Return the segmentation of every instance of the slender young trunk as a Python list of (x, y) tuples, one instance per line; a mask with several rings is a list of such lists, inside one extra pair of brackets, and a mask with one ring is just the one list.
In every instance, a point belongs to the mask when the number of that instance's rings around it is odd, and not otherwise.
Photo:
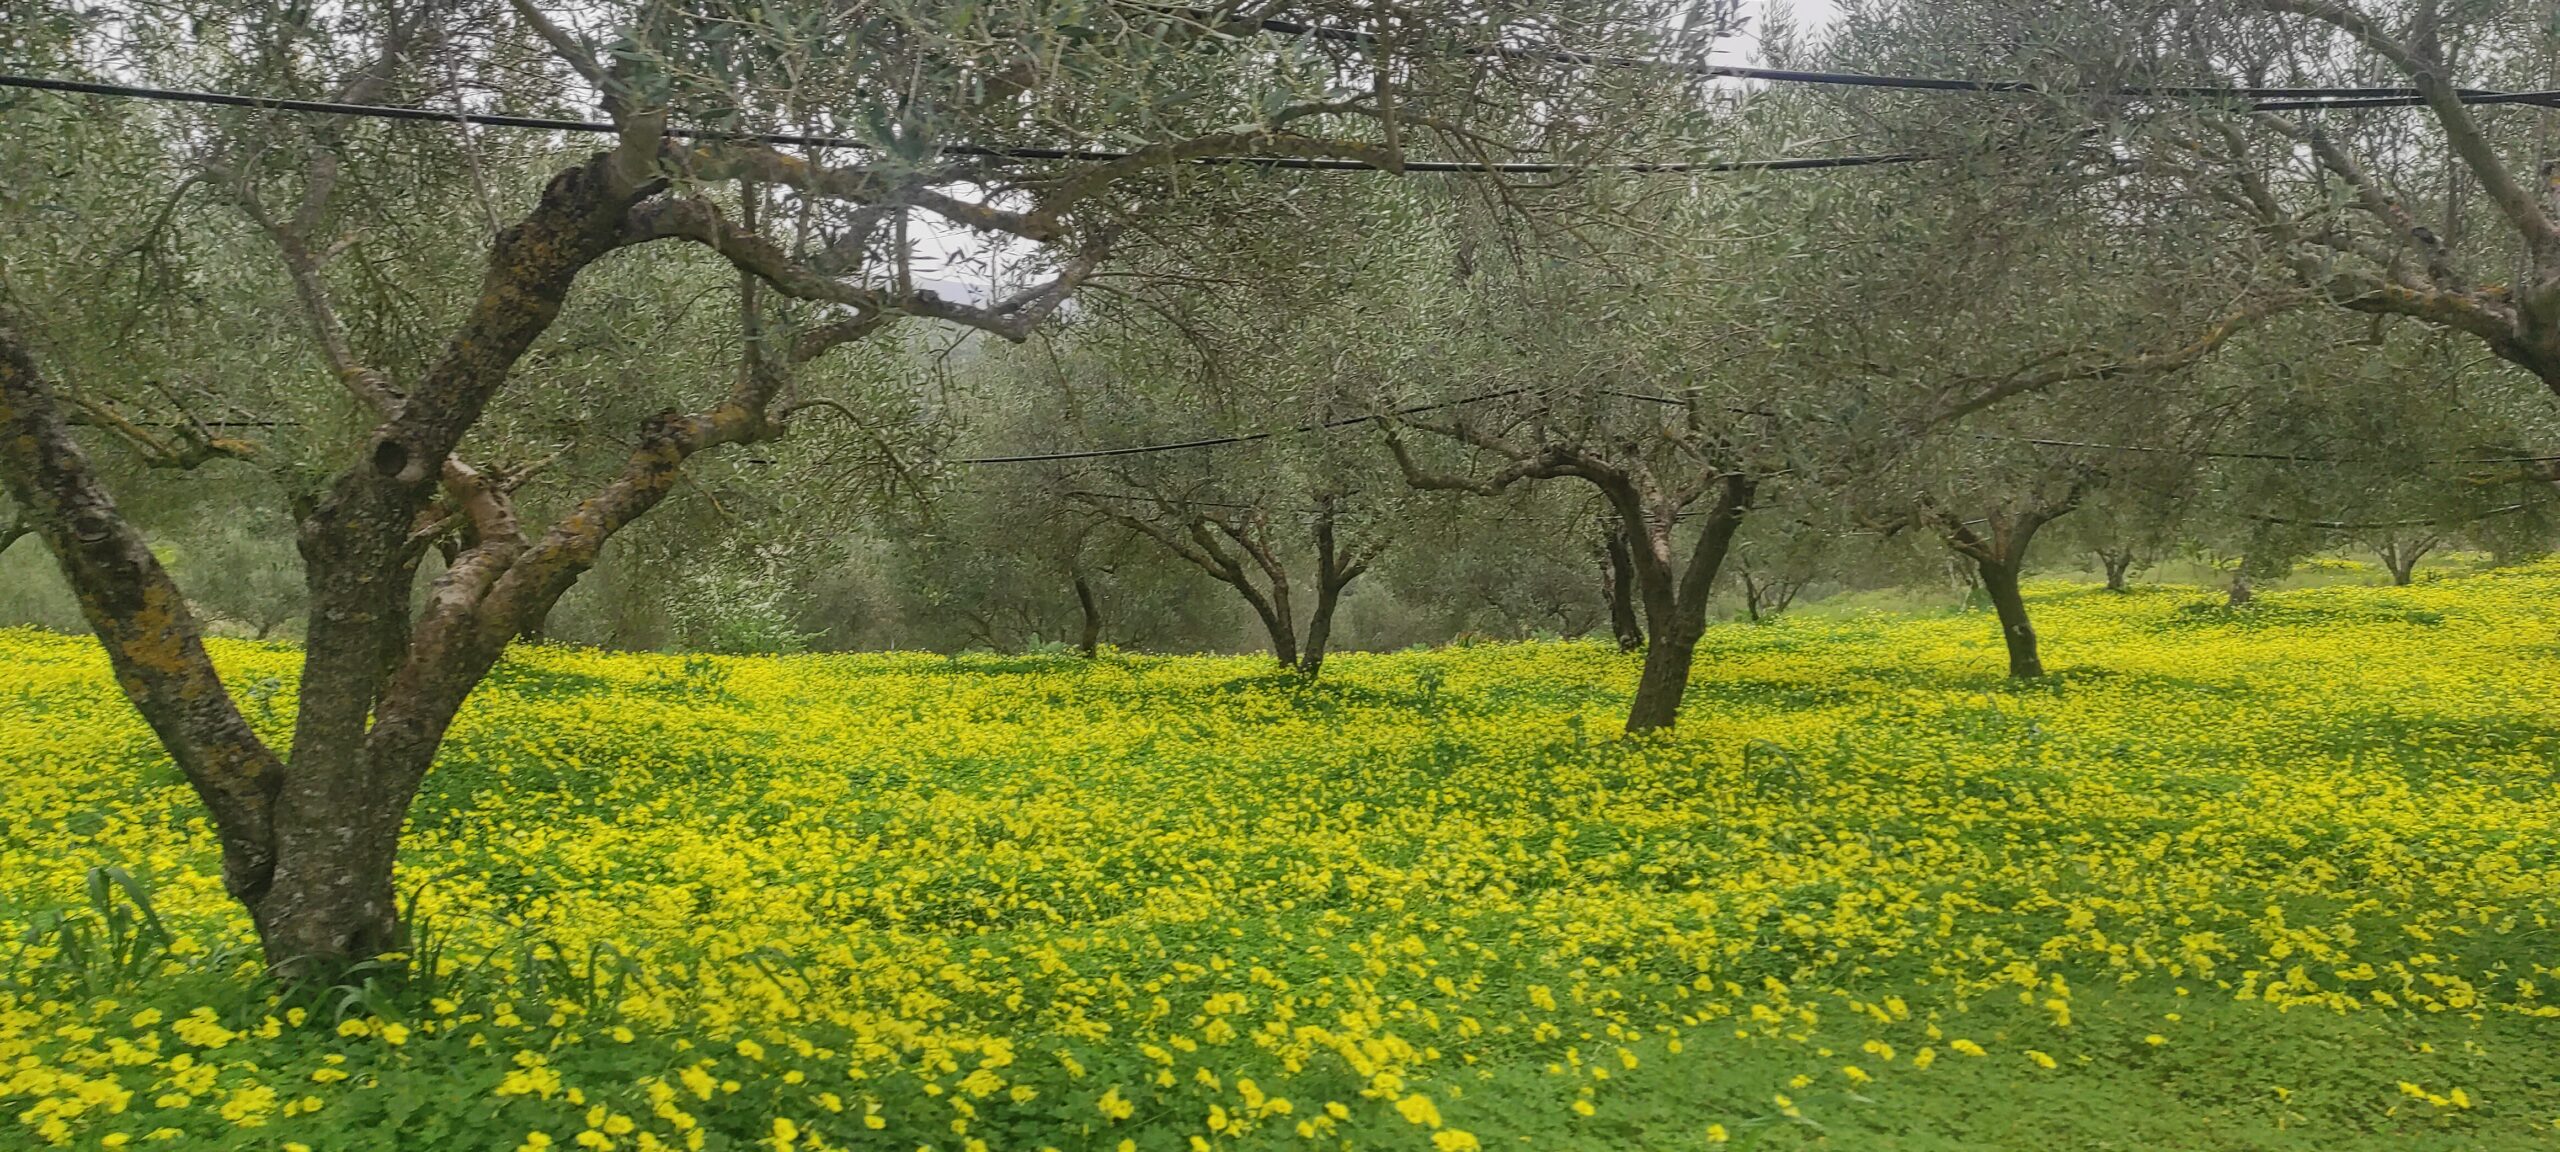
[(1993, 604), (2000, 623), (2009, 661), (2009, 676), (2020, 679), (2038, 678), (2045, 674), (2038, 651), (2037, 640), (2019, 586), (2020, 574), (2016, 565), (1989, 560), (1978, 560), (1977, 565), (1985, 591)]
[(1080, 608), (1082, 625), (1078, 649), (1083, 658), (1090, 660), (1097, 656), (1102, 628), (1102, 621), (1097, 599), (1089, 581), (1082, 572), (1074, 573), (1073, 584)]
[(1645, 646), (1645, 633), (1635, 608), (1635, 580), (1632, 551), (1624, 529), (1612, 525), (1605, 538), (1603, 595), (1608, 608), (1613, 636), (1622, 652), (1632, 653)]

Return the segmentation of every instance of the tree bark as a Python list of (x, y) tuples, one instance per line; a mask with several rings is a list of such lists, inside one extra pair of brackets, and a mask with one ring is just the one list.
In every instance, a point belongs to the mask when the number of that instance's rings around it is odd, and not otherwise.
[(2386, 540), (2379, 551), (2395, 586), (2407, 586), (2413, 583), (2415, 569), (2422, 558), (2436, 547), (2436, 539), (2429, 537), (2413, 541)]
[(1991, 600), (2000, 623), (2008, 657), (2010, 677), (2021, 679), (2037, 678), (2045, 674), (2038, 650), (2037, 638), (2019, 587), (2020, 573), (2014, 565), (1984, 560), (1977, 563), (1986, 593)]
[(2098, 554), (2104, 567), (2107, 591), (2124, 594), (2129, 591), (2127, 576), (2135, 558), (2131, 550), (2101, 549)]
[(1102, 630), (1102, 619), (1096, 595), (1083, 571), (1077, 571), (1072, 578), (1081, 613), (1081, 628), (1079, 650), (1082, 657), (1089, 660), (1096, 658)]
[(2247, 606), (2253, 601), (2253, 591), (2250, 578), (2247, 574), (2244, 560), (2242, 567), (2235, 572), (2226, 594), (2226, 607), (2235, 609)]
[(1319, 589), (1318, 599), (1307, 625), (1306, 634), (1297, 665), (1299, 673), (1310, 681), (1318, 679), (1329, 648), (1330, 633), (1341, 590), (1339, 586), (1328, 583)]
[(1318, 678), (1329, 647), (1330, 633), (1341, 596), (1351, 583), (1364, 574), (1377, 551), (1346, 553), (1338, 544), (1336, 533), (1336, 498), (1329, 494), (1321, 497), (1314, 529), (1318, 567), (1318, 599), (1307, 626), (1307, 632), (1298, 667), (1301, 674), (1311, 682)]
[(1680, 639), (1665, 631), (1656, 631), (1645, 648), (1645, 658), (1625, 726), (1629, 733), (1641, 733), (1672, 728), (1676, 725), (1693, 668), (1696, 638)]
[(1995, 510), (1981, 522), (1987, 530), (1981, 533), (1957, 514), (1938, 513), (1946, 543), (1960, 556), (1972, 562), (1972, 576), (1992, 602), (2001, 628), (2011, 679), (2031, 679), (2045, 676), (2037, 637), (2019, 587), (2031, 543), (2042, 527), (2076, 509), (2090, 481), (2083, 477), (2056, 501), (2040, 502), (2019, 513)]
[(1622, 653), (1631, 653), (1645, 647), (1645, 634), (1634, 604), (1635, 595), (1632, 551), (1624, 527), (1611, 525), (1605, 536), (1603, 558), (1603, 594), (1608, 610), (1613, 635)]
[(155, 733), (210, 813), (220, 849), (225, 890), (254, 911), (268, 902), (276, 865), (276, 804), (284, 767), (242, 718), (203, 646), (201, 625), (141, 534), (126, 520), (74, 439), (61, 405), (4, 311), (0, 313), (0, 479), (24, 523), (50, 549), (111, 663), (118, 685)]
[(1295, 669), (1300, 656), (1291, 611), (1284, 589), (1275, 590), (1275, 598), (1265, 603), (1256, 604), (1266, 631), (1275, 662), (1285, 669)]
[[(654, 189), (655, 133), (636, 135), (553, 178), (529, 215), (494, 239), (478, 299), (442, 353), (405, 397), (357, 387), (381, 418), (365, 448), (302, 518), (298, 537), (312, 599), (291, 757), (282, 763), (248, 728), (203, 651), (201, 624), (83, 458), (48, 387), (14, 335), (0, 335), (0, 475), (56, 556), (127, 692), (212, 813), (222, 843), (225, 886), (250, 912), (271, 970), (289, 979), (324, 979), (403, 944), (392, 875), (402, 820), (454, 714), (515, 634), (539, 618), (591, 555), (549, 547), (562, 538), (602, 538), (622, 521), (588, 518), (593, 500), (528, 551), (502, 490), (451, 455), (525, 351), (557, 315), (580, 271), (627, 241), (625, 212)], [(418, 564), (448, 513), (429, 504), (441, 489), (467, 517), (471, 544), (436, 582), (413, 632), (411, 590)], [(504, 595), (510, 576), (536, 580), (544, 595)], [(672, 442), (649, 450), (681, 462)], [(376, 379), (353, 366), (341, 375)]]
[[(1737, 472), (1721, 477), (1686, 568), (1676, 568), (1670, 545), (1670, 521), (1650, 529), (1630, 550), (1645, 609), (1646, 657), (1630, 707), (1626, 731), (1639, 734), (1676, 726), (1692, 671), (1696, 645), (1703, 634), (1710, 592), (1755, 492), (1755, 482)], [(1630, 500), (1622, 505), (1622, 513), (1637, 510)]]

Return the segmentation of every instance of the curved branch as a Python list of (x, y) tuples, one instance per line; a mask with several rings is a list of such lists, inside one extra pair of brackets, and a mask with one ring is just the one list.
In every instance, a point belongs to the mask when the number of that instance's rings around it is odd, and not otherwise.
[(275, 865), (273, 808), (283, 775), (283, 766), (242, 717), (203, 645), (201, 628), (184, 598), (139, 531), (126, 520), (74, 440), (52, 388), (12, 330), (0, 326), (0, 483), (20, 510), (17, 523), (45, 540), (112, 663), (119, 686), (160, 739), (209, 810), (222, 845), (225, 888), (252, 905), (266, 892)]
[(2246, 0), (2263, 11), (2300, 16), (2332, 26), (2357, 40), (2408, 75), (2445, 133), (2449, 144), (2526, 242), (2539, 265), (2560, 257), (2560, 229), (2532, 194), (2512, 174), (2434, 55), (2390, 36), (2370, 16), (2340, 0)]

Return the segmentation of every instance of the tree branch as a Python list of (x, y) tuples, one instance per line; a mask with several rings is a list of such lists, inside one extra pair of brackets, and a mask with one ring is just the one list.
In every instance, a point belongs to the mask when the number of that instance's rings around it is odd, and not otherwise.
[(55, 393), (15, 333), (0, 314), (0, 482), (19, 509), (17, 523), (34, 531), (52, 551), (115, 670), (118, 684), (160, 739), (209, 810), (224, 848), (224, 885), (236, 897), (252, 903), (263, 895), (273, 875), (275, 852), (272, 815), (283, 767), (242, 717), (203, 645), (201, 628), (186, 601), (141, 534), (126, 520), (72, 437)]

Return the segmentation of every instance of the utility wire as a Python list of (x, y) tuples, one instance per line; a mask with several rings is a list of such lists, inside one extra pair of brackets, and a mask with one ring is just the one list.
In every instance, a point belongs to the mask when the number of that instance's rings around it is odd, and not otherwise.
[[(0, 74), (0, 86), (86, 95), (328, 115), (593, 134), (618, 134), (619, 128), (610, 122), (476, 113), (416, 107), (261, 97)], [(1531, 174), (1598, 171), (1637, 173), (1711, 173), (1851, 168), (1930, 161), (1940, 158), (1916, 152), (1740, 160), (1591, 163), (1408, 160), (1400, 165), (1405, 172)], [(1023, 161), (1113, 162), (1133, 158), (1133, 152), (1038, 146), (999, 146), (958, 143), (937, 146), (944, 155)], [(672, 126), (663, 131), (670, 137), (825, 148), (872, 149), (876, 144), (855, 138), (793, 133), (769, 133)], [(1383, 171), (1376, 165), (1347, 159), (1224, 155), (1189, 158), (1180, 162), (1195, 165), (1244, 165), (1275, 169), (1326, 171)]]
[[(2001, 81), (1767, 68), (1605, 55), (1551, 46), (1476, 45), (1453, 48), (1451, 55), (1569, 64), (1578, 66), (1660, 70), (1717, 78), (1757, 79), (1771, 82), (1948, 92), (2109, 96), (2133, 99), (2248, 101), (2252, 112), (2423, 106), (2426, 97), (2414, 87), (2136, 85), (2107, 88), (2061, 88), (2029, 81)], [(1375, 33), (1266, 18), (1259, 27), (1265, 33), (1374, 47), (1378, 39)], [(2454, 90), (2463, 104), (2521, 103), (2560, 107), (2560, 91), (2511, 92), (2464, 88)]]
[[(1262, 441), (1285, 435), (1356, 426), (1383, 418), (1416, 414), (1526, 394), (1532, 389), (1512, 388), (1453, 400), (1405, 407), (1384, 413), (1340, 418), (1323, 422), (1181, 441), (1102, 448), (1066, 449), (1029, 454), (955, 459), (942, 463), (967, 466), (1055, 462), (1216, 448)], [(2065, 440), (1970, 432), (1973, 439), (2048, 447), (2194, 456), (2198, 458), (2244, 460), (2294, 464), (2472, 465), (2560, 463), (2560, 455), (2534, 455), (2430, 458), (2401, 462), (2385, 458), (2243, 450), (2197, 449)], [(1600, 394), (1658, 404), (1684, 404), (1676, 398), (1629, 391), (1599, 389)], [(1761, 410), (1729, 409), (1743, 415), (1771, 415)]]
[(2301, 519), (2254, 513), (2246, 514), (2245, 518), (2255, 522), (2288, 526), (2308, 527), (2336, 531), (2355, 531), (2413, 527), (2459, 528), (2501, 516), (2514, 514), (2553, 503), (2550, 499), (2514, 503), (2490, 509), (2462, 519), (2416, 518), (2388, 521), (2354, 522), (2336, 519)]
[[(2193, 449), (2038, 438), (1977, 432), (1968, 434), (1978, 440), (2029, 444), (2035, 446), (2197, 456), (2201, 458), (2267, 461), (2285, 463), (2336, 463), (2446, 465), (2477, 464), (2527, 464), (2560, 463), (2560, 455), (2451, 458), (2430, 458), (2403, 462), (2381, 457), (2360, 457), (2244, 450)], [(1602, 388), (1592, 390), (1598, 394), (1669, 406), (1683, 406), (1690, 402), (1682, 398), (1642, 392)], [(1727, 406), (1723, 410), (1732, 414), (1771, 417), (1779, 414), (1767, 410)]]
[[(2384, 458), (2235, 450), (2187, 450), (2175, 448), (2006, 436), (1978, 432), (1975, 438), (2023, 443), (2037, 446), (2167, 454), (2183, 454), (2212, 459), (2230, 459), (2288, 463), (2319, 463), (2392, 464), (2405, 463)], [(2405, 461), (2409, 464), (2428, 465), (2527, 464), (2560, 462), (2560, 455), (2434, 458)]]
[(1116, 457), (1218, 447), (1262, 441), (1284, 435), (1336, 429), (1370, 423), (1381, 418), (1408, 415), (1451, 408), (1525, 393), (1528, 389), (1512, 388), (1453, 400), (1405, 407), (1384, 413), (1361, 415), (1274, 429), (1184, 441), (1109, 448), (1067, 450), (1020, 455), (955, 459), (943, 463), (968, 466), (1036, 463)]

